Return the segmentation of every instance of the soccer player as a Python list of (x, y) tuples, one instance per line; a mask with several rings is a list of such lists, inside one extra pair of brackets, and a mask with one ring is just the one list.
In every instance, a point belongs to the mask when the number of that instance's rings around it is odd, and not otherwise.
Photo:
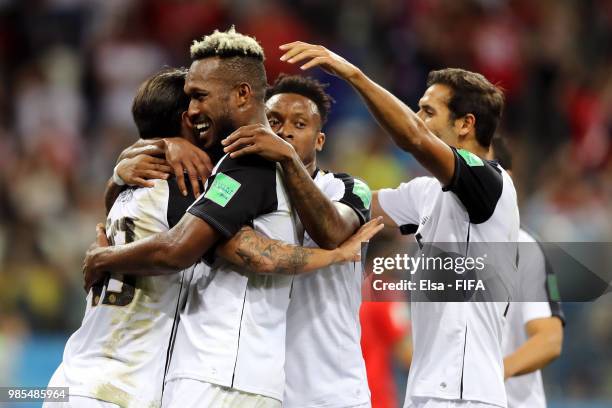
[[(459, 69), (447, 69), (430, 72), (428, 79), (428, 88), (419, 102), (420, 110), (416, 113), (387, 91), (375, 83), (356, 67), (323, 47), (295, 41), (280, 47), (286, 52), (280, 59), (292, 63), (302, 63), (302, 70), (318, 66), (350, 83), (364, 100), (381, 126), (386, 129), (398, 146), (413, 155), (433, 176), (417, 178), (394, 189), (383, 189), (373, 195), (373, 215), (384, 215), (385, 223), (398, 227), (406, 233), (414, 233), (420, 244), (446, 242), (460, 243), (503, 242), (507, 249), (490, 261), (503, 270), (515, 270), (519, 217), (515, 190), (509, 175), (497, 164), (484, 160), (503, 109), (503, 93), (479, 74)], [(506, 302), (415, 302), (411, 305), (414, 352), (407, 388), (405, 407), (506, 407), (501, 340)]]
[[(565, 320), (559, 299), (553, 272), (537, 242), (528, 232), (521, 228), (519, 232), (519, 259), (518, 264), (519, 290), (523, 301), (512, 303), (508, 311), (506, 324), (503, 331), (504, 376), (509, 408), (546, 408), (546, 399), (540, 370), (560, 355), (563, 341), (563, 328)], [(512, 168), (512, 157), (502, 137), (495, 136), (492, 142), (491, 155), (510, 175)]]
[[(174, 273), (176, 269), (195, 264), (204, 254), (213, 264), (212, 268), (200, 274), (189, 290), (188, 300), (177, 331), (163, 401), (166, 406), (207, 406), (280, 407), (284, 385), (285, 321), (293, 276), (258, 275), (211, 256), (213, 247), (222, 239), (231, 237), (247, 223), (269, 237), (292, 243), (297, 243), (298, 233), (286, 193), (275, 164), (255, 156), (236, 159), (223, 154), (220, 139), (241, 126), (255, 124), (264, 128), (268, 126), (263, 101), (266, 82), (262, 49), (256, 41), (232, 30), (222, 33), (217, 31), (192, 45), (191, 52), (193, 61), (185, 83), (185, 91), (190, 98), (188, 118), (211, 157), (217, 163), (204, 194), (190, 208), (177, 225), (168, 231), (126, 245), (91, 248), (84, 262), (87, 283), (96, 282), (107, 271), (139, 276)], [(289, 260), (292, 265), (303, 263), (305, 258)]]
[[(317, 152), (322, 150), (325, 140), (323, 129), (331, 107), (331, 98), (317, 80), (299, 76), (280, 76), (266, 94), (267, 115), (272, 131), (255, 127), (242, 127), (224, 140), (225, 151), (236, 157), (255, 153), (279, 163), (283, 170), (286, 188), (306, 231), (303, 244), (307, 247), (335, 248), (370, 217), (371, 192), (366, 184), (348, 174), (327, 172), (317, 167)], [(360, 345), (359, 309), (361, 302), (361, 285), (363, 272), (359, 264), (346, 263), (333, 265), (294, 279), (287, 320), (286, 385), (283, 406), (289, 408), (326, 406), (331, 408), (352, 407), (370, 407), (370, 400), (365, 367)]]
[[(159, 406), (161, 402), (161, 390), (171, 332), (177, 317), (177, 311), (185, 298), (184, 283), (189, 281), (195, 266), (190, 267), (171, 275), (155, 277), (125, 277), (113, 275), (102, 285), (95, 285), (87, 296), (87, 306), (81, 326), (70, 338), (66, 345), (62, 362), (50, 381), (49, 387), (66, 386), (70, 388), (70, 402), (65, 405), (73, 407)], [(176, 178), (154, 180), (151, 189), (124, 189), (109, 213), (106, 226), (110, 241), (117, 245), (138, 240), (157, 232), (164, 231), (176, 224), (193, 200), (179, 193)], [(143, 83), (134, 99), (132, 113), (141, 138), (147, 140), (153, 137), (172, 137), (182, 135), (191, 139), (191, 132), (182, 129), (181, 115), (187, 109), (189, 100), (183, 91), (185, 70), (169, 69), (156, 74)]]

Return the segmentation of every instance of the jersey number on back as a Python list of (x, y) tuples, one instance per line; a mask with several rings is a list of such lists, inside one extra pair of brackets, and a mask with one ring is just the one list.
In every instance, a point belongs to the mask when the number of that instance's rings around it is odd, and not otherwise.
[[(114, 275), (105, 281), (104, 285), (99, 285), (92, 288), (93, 293), (92, 300), (92, 306), (97, 306), (100, 300), (102, 289), (106, 287), (104, 298), (102, 300), (102, 305), (125, 306), (130, 304), (134, 298), (136, 286), (136, 279), (134, 276)], [(115, 245), (116, 241), (115, 237), (120, 233), (124, 234), (124, 242), (120, 242), (126, 244), (134, 241), (135, 231), (134, 220), (127, 217), (116, 220), (107, 228), (110, 244)]]

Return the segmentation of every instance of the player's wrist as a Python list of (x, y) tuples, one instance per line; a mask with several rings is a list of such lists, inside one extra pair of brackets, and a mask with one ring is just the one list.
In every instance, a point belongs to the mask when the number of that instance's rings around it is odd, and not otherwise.
[(359, 83), (363, 82), (363, 80), (367, 78), (363, 72), (357, 66), (351, 65), (351, 67), (346, 75), (344, 79), (352, 85), (356, 86), (360, 84)]
[(350, 258), (348, 252), (342, 247), (337, 247), (337, 248), (330, 250), (326, 250), (329, 254), (331, 261), (330, 263), (332, 264), (348, 262)]
[(281, 152), (282, 156), (279, 162), (284, 169), (291, 168), (295, 168), (303, 163), (297, 154), (293, 147), (289, 146), (289, 147), (285, 149)]
[(127, 184), (126, 183), (124, 179), (119, 175), (118, 169), (120, 164), (117, 164), (114, 168), (112, 178), (113, 183), (119, 186), (123, 186)]

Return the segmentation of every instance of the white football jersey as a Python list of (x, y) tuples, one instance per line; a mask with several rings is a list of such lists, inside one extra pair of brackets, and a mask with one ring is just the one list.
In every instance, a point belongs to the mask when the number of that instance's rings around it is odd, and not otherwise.
[[(466, 248), (466, 243), (481, 245), (488, 243), (504, 243), (505, 249), (494, 258), (495, 265), (516, 274), (517, 245), (519, 217), (515, 190), (510, 176), (496, 163), (486, 161), (467, 151), (452, 148), (455, 155), (455, 172), (452, 180), (446, 188), (434, 177), (419, 177), (394, 189), (381, 189), (378, 196), (381, 207), (405, 233), (415, 233), (418, 243), (457, 243), (458, 247)], [(409, 406), (413, 397), (474, 401), (506, 407), (506, 396), (503, 379), (503, 358), (501, 338), (508, 302), (448, 302), (416, 301), (411, 301), (414, 352), (408, 380), (405, 406)]]
[[(519, 233), (519, 260), (518, 267), (520, 292), (527, 301), (512, 303), (507, 314), (507, 323), (504, 328), (503, 339), (503, 348), (504, 356), (508, 356), (518, 349), (528, 338), (525, 326), (531, 320), (556, 316), (564, 323), (564, 318), (559, 301), (552, 298), (549, 289), (548, 277), (553, 272), (546, 267), (546, 260), (535, 239), (522, 229)], [(531, 373), (507, 379), (505, 383), (508, 401), (508, 408), (546, 408), (546, 399), (540, 370)], [(548, 298), (548, 301), (541, 301)]]
[[(358, 262), (332, 265), (309, 274), (298, 276), (294, 280), (287, 320), (286, 386), (283, 406), (289, 408), (319, 407), (336, 408), (367, 404), (370, 399), (364, 360), (361, 352), (359, 310), (361, 299), (362, 265)], [(329, 199), (349, 206), (356, 212), (362, 224), (369, 219), (371, 196), (370, 190), (365, 183), (346, 174), (325, 173), (317, 170), (314, 180), (317, 185)], [(307, 247), (318, 247), (306, 232), (303, 245)]]
[[(204, 257), (212, 264), (210, 270), (198, 275), (191, 284), (185, 309), (181, 313), (169, 370), (166, 381), (185, 379), (197, 380), (282, 400), (285, 383), (284, 365), (285, 358), (286, 317), (293, 276), (263, 275), (240, 269), (220, 259), (215, 259), (211, 252)], [(255, 230), (270, 238), (297, 245), (299, 234), (293, 213), (276, 164), (255, 156), (234, 159), (226, 155), (217, 165), (207, 183), (206, 192), (188, 210), (191, 214), (201, 218), (214, 228), (226, 239), (230, 238), (244, 225), (252, 225)], [(176, 401), (168, 401), (172, 407)]]
[[(85, 314), (81, 326), (67, 341), (62, 362), (58, 370), (64, 374), (53, 377), (64, 384), (51, 382), (48, 386), (66, 386), (70, 388), (70, 394), (93, 398), (126, 407), (160, 407), (163, 382), (171, 336), (185, 292), (183, 288), (190, 279), (193, 267), (167, 276), (135, 277), (114, 274), (103, 285), (94, 287), (88, 294)], [(168, 181), (156, 180), (153, 188), (128, 188), (119, 195), (108, 216), (106, 226), (107, 235), (110, 242), (117, 245), (132, 242), (156, 233), (166, 231), (180, 219), (193, 199), (180, 194), (174, 178)]]

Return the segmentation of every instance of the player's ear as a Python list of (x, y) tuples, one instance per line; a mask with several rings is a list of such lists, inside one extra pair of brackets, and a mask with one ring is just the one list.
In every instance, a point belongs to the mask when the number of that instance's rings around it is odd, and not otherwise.
[(249, 100), (252, 96), (252, 88), (248, 83), (244, 82), (239, 84), (236, 88), (235, 95), (237, 103), (237, 108), (241, 109), (248, 105)]
[(322, 151), (326, 138), (326, 137), (325, 133), (321, 132), (318, 132), (315, 142), (315, 147), (316, 151)]
[(181, 135), (188, 138), (188, 137), (193, 135), (193, 133), (191, 130), (193, 127), (193, 125), (187, 111), (184, 111), (181, 116)]
[(193, 125), (187, 111), (184, 111), (181, 116), (182, 122), (182, 124), (187, 126), (192, 127)]
[(460, 137), (464, 137), (468, 135), (469, 133), (473, 131), (475, 132), (475, 125), (476, 119), (474, 115), (470, 113), (468, 113), (463, 117), (459, 119), (460, 123), (459, 133)]

